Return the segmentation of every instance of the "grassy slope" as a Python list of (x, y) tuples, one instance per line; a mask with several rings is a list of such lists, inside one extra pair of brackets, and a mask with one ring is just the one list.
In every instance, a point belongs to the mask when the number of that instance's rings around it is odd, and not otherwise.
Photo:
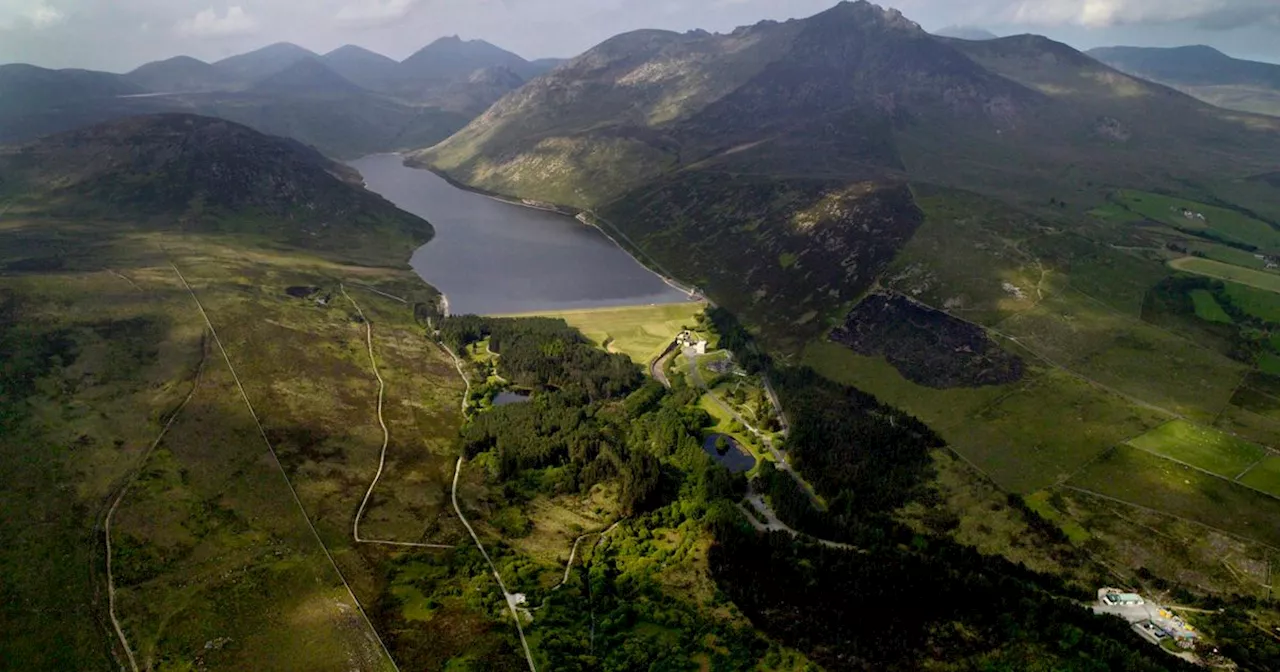
[[(97, 625), (106, 622), (100, 522), (113, 496), (134, 468), (143, 476), (121, 505), (113, 522), (119, 615), (139, 660), (166, 665), (204, 664), (212, 669), (241, 669), (270, 661), (274, 669), (376, 669), (386, 664), (273, 464), (219, 350), (205, 337), (203, 318), (169, 265), (180, 267), (205, 305), (248, 396), (320, 536), (366, 608), (377, 604), (384, 589), (384, 550), (351, 546), (350, 519), (375, 469), (381, 438), (374, 413), (376, 391), (360, 325), (337, 293), (338, 282), (370, 284), (411, 301), (405, 304), (350, 287), (375, 325), (375, 342), (388, 388), (387, 421), (392, 433), (387, 469), (366, 515), (364, 535), (410, 541), (452, 539), (459, 534), (446, 509), (460, 383), (449, 360), (424, 339), (411, 311), (413, 301), (433, 302), (436, 295), (403, 267), (417, 234), (389, 221), (381, 246), (360, 230), (334, 228), (318, 252), (293, 243), (270, 217), (238, 219), (235, 228), (259, 233), (228, 234), (224, 225), (175, 233), (124, 205), (66, 198), (20, 200), (6, 213), (0, 293), (13, 307), (2, 328), (28, 348), (56, 347), (56, 360), (34, 351), (21, 372), (29, 385), (5, 397), (4, 459), (13, 478), (4, 490), (5, 538), (13, 540), (0, 555), (6, 573), (3, 658), (26, 669), (108, 669), (115, 637)], [(202, 356), (208, 357), (199, 387), (150, 461), (140, 458), (192, 385)], [(283, 293), (294, 284), (319, 287), (337, 297), (327, 308)], [(76, 220), (49, 216), (49, 207), (83, 213)], [(344, 264), (352, 256), (375, 266)]]
[(645, 366), (665, 349), (682, 329), (695, 324), (694, 317), (704, 308), (703, 304), (690, 302), (677, 304), (580, 310), (505, 316), (510, 317), (532, 317), (536, 316), (560, 318), (583, 333), (587, 338), (612, 352), (627, 354), (635, 363)]

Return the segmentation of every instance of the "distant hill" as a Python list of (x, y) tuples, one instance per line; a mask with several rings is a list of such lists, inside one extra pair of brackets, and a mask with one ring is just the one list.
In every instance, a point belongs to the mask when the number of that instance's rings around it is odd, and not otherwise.
[(485, 190), (593, 210), (614, 225), (644, 253), (782, 340), (803, 339), (859, 295), (920, 221), (905, 183), (923, 182), (974, 191), (1035, 208), (1067, 192), (1101, 203), (1108, 184), (1152, 184), (1153, 166), (1176, 166), (1188, 178), (1259, 172), (1280, 155), (1276, 126), (1243, 124), (1176, 91), (1122, 74), (1063, 44), (1030, 35), (977, 42), (932, 36), (901, 14), (863, 2), (845, 3), (808, 19), (780, 23), (764, 22), (723, 35), (647, 30), (618, 35), (511, 93), (449, 140), (414, 155), (413, 159)]
[(934, 32), (934, 34), (942, 37), (946, 37), (976, 41), (981, 41), (997, 39), (999, 36), (985, 29), (971, 26), (950, 26)]
[(229, 121), (182, 114), (165, 114), (134, 117), (51, 136), (24, 146), (0, 150), (0, 172), (9, 191), (25, 192), (28, 198), (63, 202), (71, 215), (83, 207), (98, 213), (108, 203), (112, 212), (158, 215), (186, 215), (191, 225), (217, 228), (222, 217), (241, 219), (249, 215), (265, 216), (257, 233), (305, 247), (330, 248), (359, 231), (344, 229), (343, 221), (357, 227), (360, 221), (395, 221), (424, 240), (431, 236), (430, 226), (362, 188), (352, 172), (297, 141), (268, 136)]
[(330, 95), (356, 94), (364, 90), (353, 82), (340, 75), (316, 58), (306, 58), (295, 63), (280, 71), (254, 82), (249, 90), (254, 93), (281, 95), (315, 94)]
[(166, 60), (147, 63), (124, 76), (127, 80), (150, 92), (196, 92), (222, 90), (234, 86), (235, 80), (215, 66), (187, 56), (178, 56)]
[(518, 74), (526, 71), (530, 64), (521, 57), (482, 40), (463, 40), (456, 36), (438, 39), (402, 61), (399, 70), (402, 78), (420, 82), (463, 79), (475, 71), (493, 67), (505, 67)]
[(75, 69), (52, 70), (24, 64), (0, 65), (0, 110), (7, 112), (36, 111), (49, 107), (144, 93), (148, 90), (124, 77), (109, 73)]
[(497, 101), (508, 93), (517, 89), (525, 83), (524, 79), (507, 67), (496, 66), (475, 71), (464, 80), (455, 82), (433, 93), (431, 97), (432, 102), (444, 109), (458, 112), (471, 117), (479, 116)]
[(1088, 51), (1089, 55), (1122, 71), (1173, 86), (1213, 104), (1234, 109), (1280, 115), (1280, 65), (1237, 59), (1208, 46), (1188, 46), (1173, 48), (1106, 47)]
[(334, 72), (364, 88), (371, 90), (385, 90), (394, 83), (399, 65), (397, 61), (383, 55), (355, 45), (346, 45), (324, 55), (320, 60)]
[(314, 52), (290, 43), (276, 43), (251, 52), (234, 56), (218, 61), (213, 64), (218, 70), (239, 81), (249, 82), (259, 80), (279, 72), (303, 60), (319, 57)]

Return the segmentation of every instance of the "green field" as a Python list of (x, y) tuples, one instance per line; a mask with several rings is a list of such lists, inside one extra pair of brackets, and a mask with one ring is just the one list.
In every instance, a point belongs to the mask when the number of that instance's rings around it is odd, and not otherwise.
[(1194, 257), (1183, 257), (1169, 262), (1169, 266), (1177, 270), (1222, 280), (1244, 284), (1255, 288), (1272, 292), (1280, 292), (1280, 275), (1263, 272), (1223, 263), (1213, 260)]
[(1191, 291), (1191, 297), (1193, 301), (1196, 316), (1207, 321), (1225, 324), (1235, 323), (1232, 319), (1218, 303), (1213, 294), (1207, 290), (1199, 289)]
[(1247, 285), (1234, 282), (1226, 282), (1224, 286), (1224, 292), (1232, 305), (1249, 315), (1274, 324), (1280, 324), (1280, 296), (1275, 291), (1260, 289)]
[(695, 326), (695, 316), (704, 309), (703, 303), (685, 302), (672, 304), (562, 311), (555, 311), (509, 315), (501, 317), (545, 317), (560, 318), (583, 333), (586, 337), (610, 351), (628, 355), (634, 362), (644, 366), (663, 351), (683, 328)]
[[(1123, 220), (1122, 213), (1126, 211), (1132, 214), (1131, 220), (1149, 219), (1188, 231), (1215, 233), (1227, 239), (1269, 250), (1280, 250), (1280, 234), (1266, 223), (1232, 210), (1212, 206), (1185, 199), (1138, 191), (1123, 190), (1114, 195), (1114, 202), (1098, 213), (1106, 219)], [(1184, 208), (1205, 215), (1205, 220), (1184, 217), (1181, 212)]]
[(1068, 485), (1213, 527), (1238, 536), (1280, 548), (1280, 527), (1274, 522), (1280, 519), (1280, 501), (1238, 484), (1127, 446), (1120, 446), (1068, 481)]
[(1228, 479), (1233, 479), (1264, 456), (1267, 452), (1263, 447), (1216, 430), (1204, 427), (1179, 419), (1167, 423), (1127, 442), (1133, 447), (1177, 460), (1205, 470)]
[(1239, 479), (1241, 483), (1276, 496), (1280, 498), (1280, 456), (1271, 453)]

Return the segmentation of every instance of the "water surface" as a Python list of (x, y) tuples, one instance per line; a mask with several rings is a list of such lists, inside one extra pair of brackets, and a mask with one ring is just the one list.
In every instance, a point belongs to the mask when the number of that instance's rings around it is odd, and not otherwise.
[(500, 314), (678, 302), (689, 299), (686, 294), (673, 288), (618, 247), (601, 232), (570, 217), (504, 203), (456, 187), (429, 171), (405, 167), (398, 155), (384, 154), (365, 157), (350, 163), (363, 175), (367, 188), (383, 196), (402, 209), (428, 220), (436, 229), (436, 237), (412, 256), (411, 264), (420, 277), (446, 294), (452, 313)]
[[(704, 439), (703, 450), (720, 464), (734, 473), (746, 472), (753, 468), (756, 463), (755, 457), (740, 445), (738, 441), (729, 435), (713, 434)], [(730, 447), (724, 455), (719, 454), (716, 447), (717, 439), (723, 436), (728, 442)]]

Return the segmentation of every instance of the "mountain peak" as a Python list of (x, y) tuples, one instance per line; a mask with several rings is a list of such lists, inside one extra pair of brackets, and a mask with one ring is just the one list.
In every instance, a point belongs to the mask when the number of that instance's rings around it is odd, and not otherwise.
[(360, 87), (340, 75), (317, 58), (312, 57), (301, 60), (255, 83), (252, 91), (320, 94), (340, 92), (347, 93), (360, 91)]
[(924, 32), (921, 26), (908, 18), (895, 8), (886, 8), (864, 0), (843, 0), (834, 7), (811, 18), (821, 20), (839, 17), (854, 20), (866, 25), (912, 32)]

